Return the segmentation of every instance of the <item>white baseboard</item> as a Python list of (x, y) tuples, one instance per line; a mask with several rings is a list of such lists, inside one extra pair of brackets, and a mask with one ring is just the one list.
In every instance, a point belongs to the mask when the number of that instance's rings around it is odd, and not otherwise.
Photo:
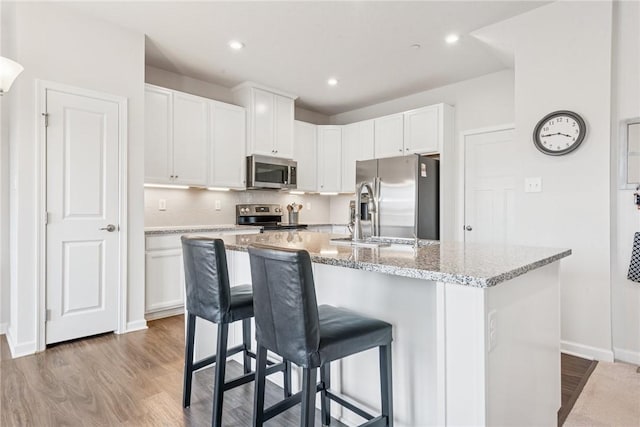
[(127, 333), (147, 329), (147, 325), (146, 320), (143, 319), (127, 323), (125, 332), (123, 333)]
[(632, 364), (636, 365), (640, 365), (640, 352), (616, 348), (614, 350), (615, 360)]
[(179, 307), (172, 308), (160, 310), (145, 313), (145, 320), (149, 321), (172, 316), (185, 314), (184, 305)]
[(0, 335), (2, 335), (6, 334), (7, 330), (7, 323), (0, 323)]
[(614, 358), (613, 350), (598, 348), (563, 340), (561, 343), (561, 352), (583, 358), (593, 360), (609, 362), (613, 362)]
[(31, 355), (36, 353), (37, 346), (35, 341), (28, 342), (24, 343), (16, 343), (14, 338), (14, 334), (9, 326), (6, 332), (6, 337), (12, 357), (12, 358), (16, 358)]

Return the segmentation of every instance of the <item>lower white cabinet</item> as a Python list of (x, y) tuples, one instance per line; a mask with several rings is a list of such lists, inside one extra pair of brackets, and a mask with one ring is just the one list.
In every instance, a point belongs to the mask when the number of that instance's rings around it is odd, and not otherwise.
[[(164, 234), (150, 235), (146, 237), (145, 270), (145, 317), (149, 320), (183, 313), (185, 298), (185, 280), (180, 233)], [(211, 237), (233, 234), (252, 234), (259, 233), (260, 229), (256, 226), (256, 230), (228, 230), (216, 232), (204, 232), (192, 233), (200, 236)]]

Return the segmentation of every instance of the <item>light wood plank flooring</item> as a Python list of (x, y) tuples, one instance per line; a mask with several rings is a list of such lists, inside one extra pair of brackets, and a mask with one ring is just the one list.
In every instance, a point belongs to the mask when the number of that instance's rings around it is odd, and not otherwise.
[[(37, 355), (11, 359), (5, 337), (1, 341), (0, 383), (1, 387), (0, 412), (0, 425), (4, 427), (43, 426), (207, 426), (211, 424), (213, 371), (210, 367), (195, 374), (191, 407), (185, 410), (181, 407), (184, 348), (184, 325), (183, 315), (149, 322), (149, 330), (120, 335), (108, 334), (56, 345)], [(230, 427), (250, 425), (252, 415), (253, 383), (225, 392), (223, 424)], [(268, 426), (299, 426), (299, 405), (269, 421)], [(282, 398), (282, 390), (268, 382), (266, 402), (269, 406)], [(232, 361), (228, 365), (227, 374), (229, 378), (242, 374), (240, 365)], [(318, 411), (316, 425), (321, 425)], [(331, 425), (342, 426), (337, 421)]]

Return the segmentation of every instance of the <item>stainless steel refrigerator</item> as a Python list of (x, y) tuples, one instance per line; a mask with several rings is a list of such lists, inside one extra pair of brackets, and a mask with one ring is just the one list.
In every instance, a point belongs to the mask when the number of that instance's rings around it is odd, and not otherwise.
[[(440, 236), (439, 229), (439, 160), (419, 155), (410, 155), (399, 157), (362, 161), (356, 162), (356, 186), (365, 181), (372, 186), (374, 193), (374, 205), (377, 210), (371, 214), (372, 235), (378, 237), (418, 238), (423, 239), (439, 240)], [(370, 225), (368, 221), (363, 221), (364, 234), (370, 234), (367, 229)]]

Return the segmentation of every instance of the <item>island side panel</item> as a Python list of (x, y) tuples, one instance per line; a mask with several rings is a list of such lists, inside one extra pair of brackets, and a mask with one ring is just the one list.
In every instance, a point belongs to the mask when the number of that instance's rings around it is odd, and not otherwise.
[(556, 262), (514, 279), (487, 289), (487, 313), (495, 312), (495, 348), (488, 352), (487, 364), (488, 404), (488, 425), (517, 425), (524, 426), (557, 425), (557, 412), (561, 405), (560, 312), (559, 273), (560, 262)]
[[(362, 314), (384, 320), (393, 325), (393, 374), (395, 422), (398, 427), (442, 425), (445, 408), (437, 406), (443, 401), (438, 397), (444, 388), (443, 376), (439, 376), (442, 360), (438, 353), (438, 323), (437, 291), (435, 282), (321, 264), (313, 264), (318, 303), (346, 307)], [(340, 363), (342, 392), (377, 413), (380, 409), (380, 399), (378, 353), (375, 349), (343, 359)], [(344, 410), (343, 422), (349, 425), (359, 425), (363, 420)]]

